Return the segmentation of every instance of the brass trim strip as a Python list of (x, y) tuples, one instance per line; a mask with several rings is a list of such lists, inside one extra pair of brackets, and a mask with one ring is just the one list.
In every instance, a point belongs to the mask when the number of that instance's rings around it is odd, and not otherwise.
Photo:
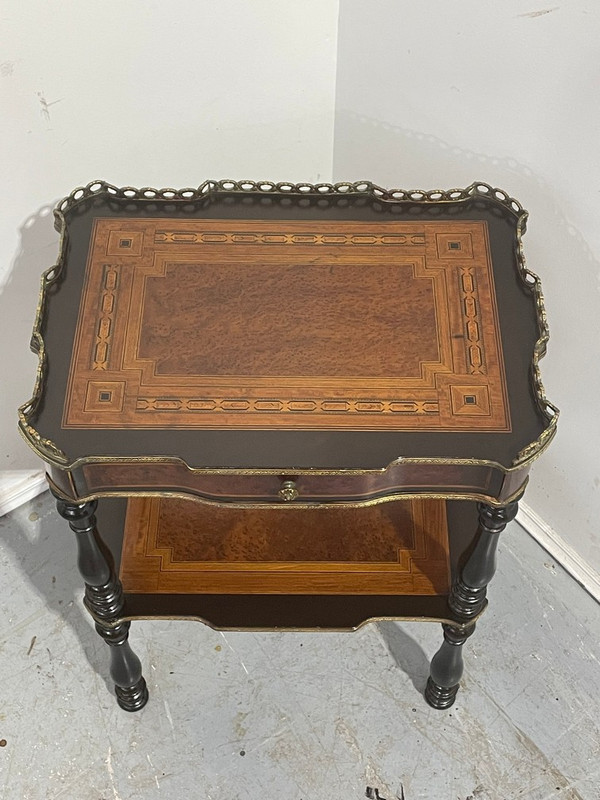
[[(406, 616), (385, 616), (371, 617), (363, 621), (354, 627), (293, 627), (279, 626), (267, 627), (217, 626), (199, 615), (129, 615), (120, 617), (113, 621), (98, 618), (84, 600), (86, 609), (94, 621), (100, 623), (103, 627), (114, 628), (127, 621), (150, 620), (191, 620), (200, 622), (217, 631), (259, 632), (317, 632), (322, 631), (329, 632), (352, 633), (359, 630), (368, 624), (390, 621), (437, 622), (443, 624), (449, 624), (453, 627), (461, 629), (467, 628), (478, 621), (487, 608), (487, 600), (479, 613), (467, 621), (458, 621), (450, 617)], [(127, 597), (127, 591), (123, 592)]]
[(109, 456), (99, 455), (82, 457), (74, 461), (62, 469), (76, 469), (91, 464), (100, 464), (104, 463), (117, 464), (163, 463), (180, 464), (187, 470), (193, 474), (216, 475), (292, 475), (345, 476), (354, 475), (383, 474), (391, 467), (398, 464), (434, 464), (488, 467), (498, 470), (507, 475), (513, 472), (523, 469), (523, 464), (509, 467), (504, 466), (498, 462), (484, 459), (439, 458), (431, 457), (398, 457), (385, 467), (368, 469), (322, 469), (298, 468), (287, 466), (283, 468), (213, 468), (191, 467), (182, 458), (175, 456)]
[(49, 439), (43, 437), (29, 422), (39, 403), (42, 394), (45, 377), (46, 358), (45, 345), (41, 331), (45, 307), (46, 293), (49, 287), (57, 280), (64, 265), (67, 243), (67, 237), (66, 226), (62, 224), (59, 229), (56, 224), (57, 214), (55, 209), (55, 227), (60, 231), (59, 254), (56, 263), (42, 274), (34, 324), (30, 342), (30, 349), (38, 355), (38, 361), (34, 389), (31, 399), (18, 408), (19, 422), (19, 431), (26, 441), (39, 456), (50, 463), (61, 465), (68, 463), (68, 459), (65, 453)]
[[(522, 244), (528, 214), (519, 202), (502, 190), (481, 182), (474, 182), (465, 189), (433, 190), (418, 190), (385, 189), (367, 181), (311, 184), (303, 183), (259, 181), (207, 180), (195, 189), (117, 187), (98, 179), (83, 187), (78, 187), (54, 209), (55, 227), (61, 234), (58, 260), (43, 275), (31, 342), (31, 350), (39, 355), (34, 391), (31, 399), (19, 407), (19, 430), (30, 447), (45, 461), (63, 469), (71, 469), (82, 464), (119, 460), (139, 463), (184, 461), (173, 457), (136, 457), (117, 459), (110, 456), (85, 457), (72, 461), (55, 443), (41, 435), (30, 422), (41, 398), (45, 376), (45, 347), (41, 331), (47, 289), (57, 280), (65, 263), (67, 239), (65, 214), (91, 197), (104, 195), (109, 198), (151, 202), (155, 201), (194, 202), (220, 192), (246, 194), (252, 192), (302, 196), (336, 196), (361, 194), (383, 203), (409, 202), (429, 204), (465, 202), (475, 197), (484, 198), (510, 211), (516, 217), (517, 262), (521, 279), (533, 296), (540, 335), (534, 346), (532, 365), (532, 376), (536, 400), (548, 423), (538, 438), (519, 451), (509, 468), (492, 461), (473, 459), (423, 458), (398, 458), (394, 462), (438, 464), (442, 465), (463, 464), (491, 466), (506, 474), (530, 464), (544, 452), (556, 432), (559, 410), (547, 399), (541, 377), (539, 362), (546, 352), (549, 331), (539, 276), (527, 269)], [(282, 470), (210, 470), (193, 468), (183, 462), (188, 469), (213, 474), (281, 474)], [(385, 471), (381, 470), (343, 470), (339, 471), (295, 470), (295, 474), (362, 474)]]

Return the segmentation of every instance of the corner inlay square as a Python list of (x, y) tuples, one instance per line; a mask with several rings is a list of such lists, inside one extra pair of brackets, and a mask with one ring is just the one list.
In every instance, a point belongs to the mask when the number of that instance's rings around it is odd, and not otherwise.
[[(477, 248), (477, 244), (473, 242), (473, 238), (471, 233), (461, 232), (452, 233), (452, 223), (448, 224), (443, 224), (443, 232), (436, 233), (437, 252), (439, 259), (445, 259), (449, 258), (454, 259), (460, 258), (469, 260), (475, 257), (474, 253)], [(440, 222), (440, 229), (442, 225)]]
[(144, 237), (143, 231), (139, 230), (132, 230), (108, 229), (103, 235), (95, 240), (95, 244), (98, 254), (103, 248), (105, 256), (115, 256), (128, 258), (141, 256), (143, 247)]
[(89, 380), (85, 388), (85, 395), (84, 408), (86, 413), (92, 418), (96, 419), (96, 414), (99, 412), (103, 415), (97, 419), (102, 424), (101, 420), (108, 414), (120, 413), (122, 411), (125, 393), (125, 381), (109, 381)]

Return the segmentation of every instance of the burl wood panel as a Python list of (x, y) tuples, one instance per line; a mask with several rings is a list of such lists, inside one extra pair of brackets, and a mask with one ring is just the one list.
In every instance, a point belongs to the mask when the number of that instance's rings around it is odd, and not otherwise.
[(126, 593), (215, 594), (395, 594), (442, 595), (449, 591), (449, 564), (446, 507), (443, 501), (404, 500), (361, 509), (359, 515), (352, 509), (329, 508), (297, 509), (293, 508), (244, 510), (205, 505), (194, 501), (169, 498), (130, 498), (128, 502), (120, 575)]
[(476, 430), (511, 431), (486, 222), (404, 222), (208, 220), (98, 219), (93, 232), (62, 424), (68, 428), (238, 427), (248, 428)]

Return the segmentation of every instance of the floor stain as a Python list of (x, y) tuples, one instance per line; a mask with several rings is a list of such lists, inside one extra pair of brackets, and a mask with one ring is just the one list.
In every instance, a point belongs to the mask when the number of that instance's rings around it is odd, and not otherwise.
[[(380, 795), (378, 788), (374, 787), (367, 786), (366, 789), (365, 796), (371, 800), (387, 800), (389, 799)], [(389, 800), (403, 800), (407, 800), (404, 791), (403, 785), (401, 783), (400, 788), (400, 794), (395, 795), (395, 798), (390, 798)]]
[(336, 735), (343, 739), (344, 742), (347, 746), (360, 761), (362, 758), (362, 753), (355, 733), (349, 725), (342, 719), (338, 719), (335, 728)]
[(552, 8), (528, 12), (517, 15), (518, 17), (527, 18), (536, 18), (553, 12), (559, 9), (561, 7), (554, 7)]
[(247, 728), (242, 724), (245, 720), (249, 712), (237, 712), (234, 722), (235, 731), (239, 739), (243, 739), (247, 733)]
[(577, 790), (570, 786), (570, 782), (562, 772), (558, 768), (554, 767), (545, 755), (532, 740), (519, 727), (515, 726), (515, 732), (520, 742), (535, 758), (540, 760), (544, 766), (544, 772), (551, 775), (556, 783), (556, 790), (566, 790), (560, 796), (565, 800), (585, 800)]
[(488, 795), (486, 790), (484, 786), (480, 784), (474, 789), (472, 794), (468, 795), (465, 800), (478, 800), (479, 797), (481, 800), (485, 800)]
[[(364, 773), (369, 785), (380, 786), (384, 796), (380, 796), (380, 800), (401, 800), (403, 799), (393, 792), (389, 784), (382, 779), (376, 766), (372, 759), (368, 757), (365, 769), (365, 773)], [(377, 800), (377, 795), (372, 796)]]

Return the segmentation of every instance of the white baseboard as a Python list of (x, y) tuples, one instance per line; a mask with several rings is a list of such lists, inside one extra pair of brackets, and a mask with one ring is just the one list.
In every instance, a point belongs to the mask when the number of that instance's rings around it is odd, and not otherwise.
[(26, 472), (15, 471), (7, 473), (0, 473), (0, 517), (12, 511), (21, 505), (37, 496), (48, 488), (44, 473), (36, 471)]
[(516, 520), (549, 554), (559, 564), (596, 600), (600, 603), (600, 574), (587, 564), (572, 547), (561, 538), (557, 533), (526, 504), (520, 504)]

